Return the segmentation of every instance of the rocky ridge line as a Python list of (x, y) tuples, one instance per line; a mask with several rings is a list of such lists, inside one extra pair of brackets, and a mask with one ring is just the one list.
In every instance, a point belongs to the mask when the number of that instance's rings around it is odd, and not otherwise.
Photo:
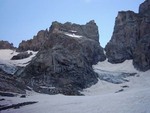
[(15, 46), (14, 48), (13, 43), (9, 43), (8, 41), (0, 40), (0, 49), (15, 49)]

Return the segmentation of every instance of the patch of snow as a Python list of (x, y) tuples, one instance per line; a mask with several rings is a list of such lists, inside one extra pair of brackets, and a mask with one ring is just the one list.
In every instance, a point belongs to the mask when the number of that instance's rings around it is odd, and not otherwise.
[(40, 86), (40, 88), (44, 88), (51, 89), (55, 89), (55, 87), (50, 87), (44, 86)]
[(65, 35), (75, 38), (80, 38), (84, 36), (74, 34), (73, 32), (73, 34), (69, 33), (64, 33)]
[(29, 64), (29, 63), (32, 59), (37, 53), (38, 52), (30, 51), (31, 50), (27, 51), (28, 53), (32, 52), (32, 55), (30, 57), (18, 60), (11, 60), (11, 58), (15, 55), (19, 54), (19, 52), (14, 51), (16, 50), (4, 49), (0, 49), (0, 67), (1, 69), (9, 74), (14, 74), (17, 70), (17, 66), (25, 67), (25, 66)]
[(35, 56), (37, 53), (38, 52), (28, 51), (28, 53), (32, 52), (32, 55), (30, 57), (19, 60), (10, 60), (10, 63), (15, 64), (13, 65), (24, 67), (29, 64), (30, 60), (31, 61), (34, 56), (35, 58)]
[[(93, 66), (94, 71), (99, 74), (106, 75), (106, 78), (110, 76), (108, 75), (113, 75), (112, 81), (114, 77), (118, 77), (120, 78), (122, 76), (121, 73), (138, 73), (134, 76), (130, 76), (127, 78), (128, 82), (124, 82), (121, 84), (115, 84), (105, 81), (99, 79), (99, 81), (98, 83), (94, 85), (89, 88), (83, 90), (85, 91), (81, 92), (86, 95), (97, 95), (110, 93), (114, 93), (119, 90), (122, 89), (122, 86), (126, 86), (130, 87), (126, 89), (123, 91), (130, 90), (136, 90), (142, 88), (140, 89), (147, 87), (145, 88), (149, 87), (150, 88), (150, 70), (149, 70), (145, 72), (140, 72), (135, 69), (132, 63), (132, 60), (126, 60), (125, 62), (117, 64), (111, 64), (106, 60), (102, 62), (98, 62), (98, 64)], [(114, 80), (120, 80), (118, 78)]]
[(10, 60), (13, 56), (18, 54), (19, 53), (14, 50), (6, 49), (0, 49), (0, 59), (6, 60)]
[(70, 30), (70, 32), (75, 33), (78, 31), (72, 30)]
[(127, 60), (122, 63), (113, 64), (109, 63), (107, 59), (106, 60), (102, 62), (98, 62), (98, 63), (99, 64), (93, 65), (93, 69), (98, 69), (107, 71), (118, 72), (124, 72), (129, 73), (127, 72), (131, 73), (135, 73), (138, 72), (134, 67), (132, 63), (132, 60)]
[(37, 53), (37, 52), (32, 51), (28, 50), (27, 52), (29, 53), (32, 52), (32, 55), (30, 57), (18, 60), (11, 60), (11, 58), (15, 55), (19, 54), (19, 52), (14, 51), (16, 50), (4, 49), (0, 49), (0, 62), (3, 62), (3, 64), (7, 64), (15, 66), (22, 66), (23, 67), (27, 65)]

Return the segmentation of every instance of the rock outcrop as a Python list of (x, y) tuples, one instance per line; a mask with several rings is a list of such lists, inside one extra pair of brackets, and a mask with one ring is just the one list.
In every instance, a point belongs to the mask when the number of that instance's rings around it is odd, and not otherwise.
[(24, 79), (26, 83), (36, 91), (51, 94), (55, 94), (60, 93), (70, 95), (76, 95), (81, 94), (77, 91), (82, 90), (82, 89), (88, 87), (97, 82), (97, 75), (93, 70), (91, 65), (104, 60), (105, 60), (105, 55), (104, 55), (102, 47), (100, 47), (99, 41), (98, 28), (94, 21), (91, 21), (85, 25), (83, 25), (73, 24), (68, 22), (64, 24), (59, 23), (57, 22), (53, 22), (50, 28), (48, 38), (39, 52), (36, 56), (21, 74), (22, 79)]
[(32, 52), (28, 53), (29, 52), (22, 52), (18, 54), (13, 56), (11, 59), (12, 60), (18, 60), (30, 57), (32, 54)]
[(45, 42), (47, 40), (48, 36), (48, 30), (42, 30), (38, 32), (36, 36), (32, 37), (34, 38), (26, 41), (24, 41), (24, 40), (20, 43), (18, 48), (17, 51), (21, 52), (29, 50), (38, 51), (39, 51), (39, 50)]
[(140, 5), (139, 12), (138, 14), (131, 11), (123, 11), (119, 12), (117, 17), (116, 18), (114, 30), (113, 35), (111, 39), (108, 43), (105, 48), (107, 57), (109, 62), (114, 63), (120, 63), (128, 59), (133, 59), (133, 63), (136, 68), (143, 71), (150, 69), (150, 42), (150, 0), (145, 0), (145, 2)]
[(26, 93), (25, 89), (27, 89), (26, 86), (23, 81), (19, 80), (16, 80), (18, 79), (13, 76), (13, 75), (5, 73), (4, 71), (0, 69), (0, 92), (11, 92), (15, 93), (24, 94)]
[(134, 56), (133, 60), (133, 64), (135, 67), (136, 68), (142, 71), (146, 71), (150, 69), (150, 34), (148, 35), (146, 35), (141, 38), (138, 42), (133, 55)]
[(144, 14), (148, 12), (149, 12), (150, 6), (150, 0), (144, 0), (146, 1), (142, 3), (139, 8), (139, 13), (143, 15)]
[(10, 43), (7, 41), (0, 40), (0, 49), (15, 49), (15, 48), (12, 43)]

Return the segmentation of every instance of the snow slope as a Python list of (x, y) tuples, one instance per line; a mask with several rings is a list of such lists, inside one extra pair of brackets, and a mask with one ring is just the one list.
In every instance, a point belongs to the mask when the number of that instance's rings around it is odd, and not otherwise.
[(15, 73), (17, 69), (16, 66), (18, 66), (25, 67), (37, 53), (38, 52), (31, 51), (27, 51), (28, 53), (32, 52), (32, 55), (29, 57), (24, 59), (18, 60), (11, 60), (11, 58), (15, 55), (19, 54), (19, 52), (14, 51), (16, 50), (4, 49), (0, 49), (0, 68), (4, 70), (6, 72), (10, 74), (14, 74)]
[(102, 62), (98, 62), (98, 64), (97, 65), (93, 65), (94, 70), (95, 69), (99, 69), (107, 71), (118, 72), (138, 72), (134, 67), (132, 64), (132, 60), (127, 60), (122, 63), (114, 64), (109, 63), (107, 59), (106, 60)]
[(6, 98), (12, 103), (15, 101), (21, 102), (22, 101), (40, 101), (36, 104), (22, 107), (19, 109), (13, 109), (1, 111), (1, 113), (149, 113), (150, 109), (149, 105), (150, 96), (150, 92), (147, 92), (147, 89), (142, 89), (144, 90), (132, 91), (123, 93), (113, 94), (108, 94), (97, 96), (72, 96), (54, 95), (54, 96), (39, 94), (35, 94), (33, 95), (23, 99), (18, 97), (19, 98)]
[[(28, 92), (27, 96), (26, 98), (14, 97), (0, 97), (0, 98), (4, 98), (7, 100), (3, 101), (0, 101), (1, 106), (2, 105), (7, 104), (13, 104), (21, 102), (34, 101), (38, 101), (38, 103), (31, 105), (21, 107), (18, 109), (14, 109), (4, 110), (0, 112), (3, 113), (150, 113), (150, 70), (145, 72), (140, 72), (134, 69), (132, 65), (132, 61), (128, 60), (123, 63), (119, 64), (111, 64), (106, 61), (97, 64), (97, 65), (93, 66), (94, 69), (99, 69), (107, 71), (116, 72), (134, 72), (139, 73), (135, 76), (128, 77), (129, 82), (126, 82), (121, 84), (117, 84), (109, 83), (105, 81), (99, 80), (99, 82), (91, 87), (86, 89), (82, 92), (86, 96), (72, 96), (56, 95), (52, 95), (40, 94), (33, 92)], [(123, 91), (116, 93), (119, 89), (123, 89)], [(127, 87), (124, 86), (129, 86)]]
[(2, 63), (6, 62), (5, 63), (14, 65), (19, 66), (26, 66), (31, 59), (38, 53), (36, 52), (28, 50), (30, 51), (26, 51), (29, 53), (32, 52), (33, 54), (29, 57), (24, 59), (18, 60), (11, 60), (11, 58), (15, 55), (19, 54), (19, 52), (14, 51), (16, 50), (4, 49), (0, 49), (0, 62), (4, 62)]

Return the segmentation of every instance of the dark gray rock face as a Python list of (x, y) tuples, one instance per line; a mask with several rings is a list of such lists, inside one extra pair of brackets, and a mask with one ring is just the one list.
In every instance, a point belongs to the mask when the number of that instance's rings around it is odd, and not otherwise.
[(25, 88), (26, 90), (26, 87), (23, 81), (19, 80), (16, 80), (18, 79), (13, 76), (13, 75), (5, 73), (5, 72), (0, 69), (0, 91), (3, 92), (11, 92), (15, 93), (24, 94), (26, 93)]
[(73, 33), (77, 35), (85, 36), (87, 38), (94, 40), (98, 42), (99, 40), (98, 26), (96, 24), (94, 20), (89, 21), (91, 22), (86, 23), (86, 25), (80, 25), (73, 23), (73, 24), (69, 22), (67, 22), (64, 24), (62, 24), (56, 21), (52, 23), (52, 26), (50, 28), (50, 33), (63, 32)]
[(12, 43), (10, 43), (7, 41), (5, 41), (1, 40), (0, 43), (0, 49), (15, 49), (15, 48)]
[(150, 61), (149, 63), (150, 57), (149, 58), (150, 54), (149, 52), (150, 50), (149, 44), (150, 36), (150, 4), (150, 0), (146, 0), (145, 2), (140, 5), (139, 13), (137, 14), (131, 11), (126, 11), (119, 12), (117, 17), (116, 18), (114, 30), (113, 35), (111, 39), (108, 43), (105, 48), (107, 57), (109, 62), (114, 63), (120, 63), (128, 59), (133, 59), (133, 63), (136, 68), (143, 71), (150, 69)]
[(146, 70), (150, 69), (150, 34), (144, 37), (142, 37), (142, 38), (137, 44), (136, 48), (135, 49), (133, 63), (136, 68), (142, 71), (148, 71)]
[(146, 1), (142, 3), (139, 8), (139, 12), (140, 14), (147, 13), (150, 8), (150, 0), (144, 0)]
[(108, 43), (105, 48), (106, 52), (106, 56), (108, 57), (108, 61), (112, 63), (120, 63), (126, 60), (127, 59), (132, 59), (133, 57), (133, 52), (135, 48), (137, 41), (137, 40), (139, 36), (139, 16), (133, 12), (132, 11), (128, 11), (126, 12), (122, 11), (121, 13), (120, 11), (116, 19), (113, 35), (111, 39)]
[(82, 43), (82, 47), (84, 48), (84, 53), (87, 55), (84, 55), (88, 58), (87, 61), (88, 61), (92, 64), (94, 64), (98, 62), (99, 61), (104, 61), (106, 58), (104, 54), (103, 49), (100, 45), (99, 41), (99, 37), (98, 28), (95, 22), (93, 21), (95, 20), (93, 20), (89, 22), (84, 25), (73, 24), (69, 22), (68, 22), (64, 24), (62, 24), (58, 22), (53, 22), (50, 28), (49, 33), (50, 34), (57, 33), (55, 34), (59, 33), (62, 34), (62, 33), (71, 35), (74, 36), (72, 35), (82, 36), (81, 40), (77, 42)]
[(29, 50), (38, 51), (39, 51), (39, 50), (43, 44), (44, 44), (47, 39), (48, 35), (48, 30), (42, 30), (38, 32), (36, 36), (32, 37), (34, 38), (26, 41), (24, 41), (24, 40), (20, 43), (18, 48), (17, 51), (21, 52)]
[(25, 82), (30, 86), (36, 91), (51, 94), (55, 94), (60, 93), (68, 95), (77, 95), (81, 94), (78, 91), (83, 89), (84, 88), (88, 87), (97, 82), (97, 74), (93, 71), (92, 66), (92, 64), (94, 64), (101, 60), (105, 60), (105, 56), (101, 47), (98, 41), (98, 30), (96, 25), (94, 21), (92, 21), (84, 25), (80, 25), (68, 23), (62, 24), (57, 22), (53, 22), (52, 26), (50, 28), (49, 35), (47, 40), (42, 47), (37, 55), (25, 69), (22, 73), (21, 75)]

